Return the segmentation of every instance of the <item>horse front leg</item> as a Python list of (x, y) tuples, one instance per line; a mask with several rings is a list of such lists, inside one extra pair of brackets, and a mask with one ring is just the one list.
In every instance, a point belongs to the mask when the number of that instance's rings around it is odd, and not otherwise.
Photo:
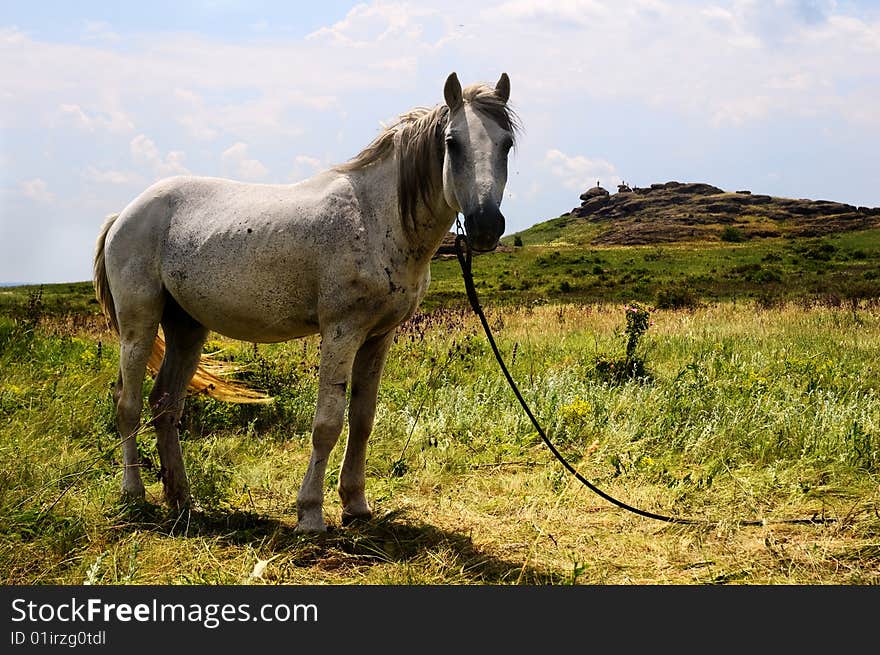
[(324, 481), (329, 455), (336, 443), (341, 432), (344, 419), (347, 386), (350, 380), (354, 358), (363, 340), (363, 334), (354, 335), (343, 327), (334, 326), (322, 335), (318, 398), (312, 430), (312, 450), (309, 463), (297, 497), (298, 532), (322, 532), (327, 530), (323, 515)]
[(365, 496), (365, 466), (367, 442), (372, 430), (375, 413), (379, 383), (390, 346), (393, 341), (393, 331), (384, 335), (370, 339), (358, 350), (353, 366), (351, 396), (349, 411), (349, 432), (339, 482), (338, 491), (343, 504), (342, 523), (347, 524), (355, 520), (371, 518), (372, 514)]

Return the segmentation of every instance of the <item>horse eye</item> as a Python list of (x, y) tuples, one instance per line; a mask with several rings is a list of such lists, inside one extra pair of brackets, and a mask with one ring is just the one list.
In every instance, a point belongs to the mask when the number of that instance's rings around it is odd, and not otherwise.
[(446, 139), (446, 144), (447, 150), (451, 153), (457, 153), (460, 149), (460, 143), (455, 139), (451, 137)]
[(500, 145), (501, 150), (504, 152), (508, 152), (512, 148), (513, 144), (513, 140), (509, 138), (505, 138)]

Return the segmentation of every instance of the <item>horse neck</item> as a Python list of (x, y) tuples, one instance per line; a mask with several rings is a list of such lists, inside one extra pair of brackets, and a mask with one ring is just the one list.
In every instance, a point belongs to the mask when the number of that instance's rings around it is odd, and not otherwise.
[(427, 266), (455, 220), (455, 213), (444, 200), (442, 189), (442, 174), (438, 171), (431, 185), (432, 191), (427, 199), (419, 199), (415, 214), (415, 220), (402, 218), (398, 203), (398, 190), (397, 159), (394, 155), (362, 171), (360, 182), (357, 186), (370, 197), (369, 205), (379, 210), (375, 213), (391, 221), (391, 234), (399, 249), (408, 255), (407, 259), (420, 267)]
[(412, 252), (418, 260), (428, 263), (434, 255), (452, 226), (457, 213), (449, 207), (443, 195), (442, 184), (442, 177), (437, 174), (437, 179), (433, 180), (432, 191), (427, 201), (420, 199), (415, 214), (414, 225), (406, 230)]

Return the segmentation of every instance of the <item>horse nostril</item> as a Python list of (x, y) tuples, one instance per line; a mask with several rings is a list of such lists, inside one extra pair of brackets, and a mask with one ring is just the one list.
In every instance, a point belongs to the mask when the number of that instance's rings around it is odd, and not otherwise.
[(499, 240), (505, 229), (505, 220), (497, 206), (479, 206), (476, 211), (471, 214), (465, 216), (465, 227), (468, 238), (475, 250), (484, 251), (493, 250), (497, 245)]

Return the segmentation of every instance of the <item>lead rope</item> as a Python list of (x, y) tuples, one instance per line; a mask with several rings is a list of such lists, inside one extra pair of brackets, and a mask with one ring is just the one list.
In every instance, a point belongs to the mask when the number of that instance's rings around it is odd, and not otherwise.
[[(661, 515), (634, 507), (607, 494), (587, 479), (570, 464), (547, 436), (523, 397), (503, 360), (479, 301), (472, 275), (472, 251), (468, 240), (456, 216), (456, 230), (455, 247), (456, 255), (462, 271), (467, 297), (472, 309), (479, 319), (498, 363), (511, 389), (544, 443), (566, 470), (593, 492), (618, 507), (643, 517), (680, 525), (713, 525), (712, 521)], [(825, 524), (835, 522), (839, 519), (821, 516), (801, 519), (786, 519), (773, 521), (763, 520), (740, 521), (739, 525), (754, 526), (761, 526), (769, 524)]]

